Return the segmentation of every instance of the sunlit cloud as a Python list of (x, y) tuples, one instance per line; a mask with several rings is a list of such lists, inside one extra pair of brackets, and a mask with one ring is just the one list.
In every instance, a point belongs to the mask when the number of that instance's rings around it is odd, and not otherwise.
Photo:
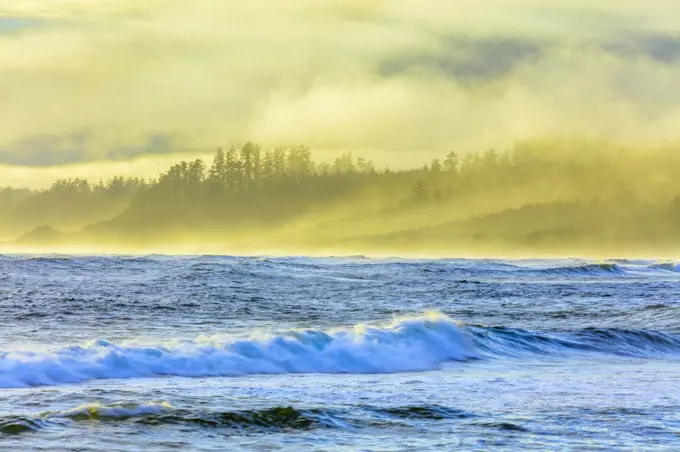
[(510, 146), (516, 141), (549, 136), (573, 136), (643, 144), (680, 140), (680, 23), (680, 4), (666, 0), (593, 4), (584, 0), (564, 1), (477, 0), (417, 2), (413, 0), (383, 1), (334, 0), (321, 3), (305, 0), (274, 3), (261, 0), (242, 2), (233, 0), (159, 1), (0, 0), (0, 162), (23, 165), (57, 165), (74, 162), (119, 160), (147, 154), (209, 149), (219, 145), (253, 139), (268, 144), (306, 143), (319, 150), (362, 149), (408, 153), (454, 149), (471, 151)]

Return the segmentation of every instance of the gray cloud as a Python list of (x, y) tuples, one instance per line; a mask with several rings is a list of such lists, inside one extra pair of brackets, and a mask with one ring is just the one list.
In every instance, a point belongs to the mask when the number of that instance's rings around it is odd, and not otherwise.
[(650, 34), (630, 37), (628, 36), (615, 41), (607, 41), (602, 44), (602, 48), (625, 59), (640, 58), (648, 58), (668, 64), (680, 64), (680, 36), (669, 34)]
[(421, 70), (432, 71), (460, 80), (482, 81), (507, 75), (519, 64), (535, 61), (546, 49), (547, 45), (544, 41), (497, 36), (477, 37), (455, 36), (445, 36), (440, 38), (442, 47), (426, 52), (415, 52), (390, 59), (380, 62), (379, 70), (381, 75), (388, 77)]
[(181, 152), (186, 153), (187, 149), (183, 148), (179, 141), (166, 134), (150, 134), (131, 143), (109, 143), (103, 148), (98, 145), (96, 137), (92, 134), (84, 133), (77, 133), (68, 135), (35, 135), (31, 136), (5, 147), (0, 147), (0, 162), (11, 165), (28, 166), (46, 166), (70, 164), (90, 160), (100, 161), (105, 160), (114, 161), (130, 159), (142, 155), (161, 155)]

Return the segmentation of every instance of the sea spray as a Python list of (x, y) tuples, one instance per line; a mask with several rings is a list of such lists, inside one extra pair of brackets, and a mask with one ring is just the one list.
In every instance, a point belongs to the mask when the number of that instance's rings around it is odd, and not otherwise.
[(357, 325), (353, 327), (328, 331), (311, 329), (286, 331), (278, 334), (237, 339), (228, 337), (206, 337), (174, 344), (120, 345), (103, 340), (96, 340), (85, 346), (73, 346), (45, 352), (15, 350), (0, 354), (0, 387), (10, 388), (73, 383), (96, 379), (147, 377), (166, 375), (190, 377), (293, 373), (385, 373), (428, 370), (436, 368), (446, 361), (471, 359), (479, 357), (471, 340), (456, 322), (442, 314), (431, 313), (420, 317), (399, 319), (384, 325)]

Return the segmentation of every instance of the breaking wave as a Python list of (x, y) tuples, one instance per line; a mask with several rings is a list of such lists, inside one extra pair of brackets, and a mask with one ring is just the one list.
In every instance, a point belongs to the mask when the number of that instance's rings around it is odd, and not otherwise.
[(292, 330), (269, 336), (255, 336), (243, 339), (225, 338), (205, 338), (168, 345), (117, 345), (100, 339), (86, 346), (73, 346), (50, 352), (16, 351), (0, 353), (0, 387), (22, 387), (74, 383), (96, 379), (147, 377), (167, 375), (188, 377), (227, 376), (250, 374), (311, 373), (384, 373), (429, 370), (447, 361), (472, 359), (478, 357), (471, 340), (455, 322), (442, 314), (432, 314), (424, 317), (398, 320), (383, 326), (358, 325), (352, 328), (327, 331), (319, 330)]
[(520, 357), (531, 355), (561, 356), (572, 353), (594, 353), (638, 357), (666, 355), (680, 355), (680, 336), (654, 331), (586, 328), (582, 330), (554, 332), (532, 331), (501, 327), (463, 326), (443, 314), (433, 313), (425, 316), (399, 320), (380, 326), (362, 325), (338, 330), (291, 330), (265, 336), (254, 335), (248, 338), (208, 337), (162, 345), (118, 345), (102, 340), (95, 341), (86, 346), (72, 346), (52, 351), (35, 352), (18, 350), (0, 353), (0, 387), (13, 388), (76, 383), (90, 380), (162, 376), (203, 377), (293, 373), (386, 373), (423, 371), (436, 369), (446, 362), (485, 358)]

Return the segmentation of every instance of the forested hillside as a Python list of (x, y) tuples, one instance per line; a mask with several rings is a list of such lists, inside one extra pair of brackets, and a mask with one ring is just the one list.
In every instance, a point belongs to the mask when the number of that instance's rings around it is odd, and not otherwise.
[(355, 252), (390, 251), (466, 253), (471, 252), (570, 252), (656, 252), (680, 248), (680, 156), (677, 148), (653, 149), (624, 149), (606, 144), (562, 141), (547, 141), (519, 144), (510, 150), (462, 154), (451, 152), (412, 170), (391, 171), (348, 153), (329, 163), (317, 163), (307, 147), (264, 149), (253, 143), (217, 151), (212, 162), (200, 160), (178, 162), (154, 180), (117, 178), (95, 183), (80, 179), (57, 180), (48, 190), (35, 191), (6, 188), (0, 191), (0, 229), (7, 238), (13, 234), (22, 246), (82, 246), (113, 249), (161, 249), (171, 247), (221, 252), (345, 250)]

